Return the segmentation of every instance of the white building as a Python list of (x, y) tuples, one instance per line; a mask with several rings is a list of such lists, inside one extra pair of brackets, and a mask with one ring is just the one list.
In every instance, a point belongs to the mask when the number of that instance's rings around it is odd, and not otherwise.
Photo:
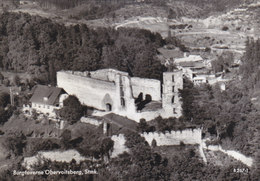
[(37, 112), (38, 113), (47, 115), (49, 117), (55, 118), (56, 116), (55, 110), (59, 109), (63, 107), (63, 100), (65, 100), (68, 96), (64, 90), (60, 88), (47, 86), (42, 85), (38, 85), (33, 88), (33, 94), (30, 100), (30, 105), (24, 106), (24, 110), (30, 111), (34, 108)]
[(187, 56), (185, 52), (184, 55), (184, 57), (182, 58), (175, 58), (174, 61), (175, 64), (178, 64), (182, 62), (198, 62), (203, 61), (203, 58), (199, 55), (191, 55)]

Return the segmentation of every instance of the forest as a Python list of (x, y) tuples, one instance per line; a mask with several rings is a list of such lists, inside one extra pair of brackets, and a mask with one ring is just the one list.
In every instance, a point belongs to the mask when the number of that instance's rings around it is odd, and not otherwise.
[(165, 68), (162, 66), (156, 56), (157, 48), (162, 46), (166, 43), (159, 34), (145, 30), (122, 28), (115, 30), (111, 28), (105, 28), (89, 29), (86, 25), (66, 26), (52, 22), (51, 20), (45, 19), (38, 16), (32, 16), (25, 14), (6, 13), (1, 15), (0, 20), (0, 68), (5, 71), (22, 72), (28, 72), (36, 82), (44, 84), (50, 83), (55, 84), (56, 78), (56, 71), (63, 70), (91, 71), (103, 68), (115, 68), (119, 70), (126, 71), (132, 76), (160, 79)]

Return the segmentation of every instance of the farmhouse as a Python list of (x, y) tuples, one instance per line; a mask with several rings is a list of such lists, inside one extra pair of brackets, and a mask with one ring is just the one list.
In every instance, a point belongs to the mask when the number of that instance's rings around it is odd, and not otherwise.
[(161, 116), (165, 118), (172, 117), (177, 117), (181, 116), (181, 104), (178, 92), (178, 90), (183, 88), (183, 76), (181, 71), (169, 72), (163, 72), (163, 84), (159, 80), (135, 77), (130, 77), (128, 73), (112, 69), (100, 69), (102, 70), (81, 72), (67, 71), (61, 71), (57, 72), (57, 86), (65, 90), (68, 94), (77, 96), (81, 103), (94, 108), (102, 112), (112, 112), (119, 115), (127, 117), (138, 122), (142, 118), (147, 120), (151, 120), (158, 116)]
[(30, 100), (30, 105), (26, 105), (24, 106), (24, 110), (30, 111), (33, 109), (34, 109), (39, 113), (41, 113), (47, 115), (47, 116), (55, 118), (56, 116), (55, 110), (63, 107), (63, 100), (65, 100), (67, 98), (68, 94), (61, 88), (46, 86), (42, 85), (38, 85), (33, 88), (33, 94)]

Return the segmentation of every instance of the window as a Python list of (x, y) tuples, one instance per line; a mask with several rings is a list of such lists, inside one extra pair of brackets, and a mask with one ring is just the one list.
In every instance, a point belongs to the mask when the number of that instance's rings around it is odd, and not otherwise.
[(177, 109), (173, 108), (173, 113), (176, 114), (176, 110)]
[(48, 109), (51, 107), (47, 106), (47, 110)]
[(108, 103), (106, 105), (106, 111), (111, 111), (112, 109), (112, 105)]
[(121, 106), (125, 107), (125, 102), (124, 98), (121, 98)]
[(120, 95), (123, 96), (124, 96), (124, 93), (123, 88), (124, 87), (120, 86)]
[(172, 75), (172, 82), (174, 82), (174, 75)]
[(173, 105), (175, 97), (173, 95), (171, 102)]
[(172, 92), (175, 92), (174, 86), (172, 86)]

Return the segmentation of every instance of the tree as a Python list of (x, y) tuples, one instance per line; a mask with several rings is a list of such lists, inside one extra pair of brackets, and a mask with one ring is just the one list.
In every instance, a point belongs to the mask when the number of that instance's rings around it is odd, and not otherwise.
[(157, 145), (157, 143), (155, 139), (153, 139), (151, 144), (154, 149)]
[(61, 141), (65, 149), (66, 147), (66, 149), (69, 148), (70, 148), (70, 142), (69, 142), (71, 139), (71, 131), (67, 129), (66, 129), (62, 132), (61, 137)]
[(19, 135), (15, 135), (7, 138), (5, 144), (4, 144), (6, 148), (7, 149), (16, 156), (19, 156), (23, 154), (23, 148), (25, 147), (26, 143), (26, 137), (22, 134), (17, 134)]
[(114, 142), (111, 138), (106, 138), (102, 140), (101, 147), (100, 149), (101, 155), (106, 155), (109, 159), (110, 157), (110, 151), (111, 151), (113, 150)]
[(19, 76), (17, 75), (16, 74), (13, 78), (13, 81), (14, 85), (19, 86), (20, 86), (21, 80)]
[(76, 96), (71, 96), (71, 95), (66, 99), (65, 99), (63, 103), (64, 103), (64, 107), (57, 111), (58, 115), (63, 119), (67, 121), (68, 121), (69, 124), (73, 124), (77, 122), (84, 114), (84, 109), (83, 107)]
[(234, 62), (234, 57), (233, 53), (229, 52), (226, 52), (221, 55), (222, 56), (217, 57), (217, 59), (213, 61), (212, 62), (212, 67), (215, 73), (225, 71), (230, 71), (228, 70)]
[(32, 109), (32, 119), (36, 120), (37, 119), (39, 115), (35, 109)]
[(8, 79), (4, 79), (3, 82), (3, 83), (6, 87), (10, 86), (10, 81)]
[[(112, 164), (116, 164), (116, 168), (119, 168), (114, 172), (120, 172), (117, 174), (123, 177), (119, 180), (169, 180), (170, 173), (167, 167), (168, 163), (167, 159), (162, 157), (161, 155), (153, 151), (149, 145), (145, 140), (145, 139), (138, 134), (133, 132), (127, 132), (125, 135), (126, 141), (125, 145), (130, 149), (130, 155), (124, 154), (124, 156), (118, 159)], [(126, 172), (122, 170), (128, 170)]]
[(196, 110), (197, 106), (195, 104), (195, 94), (199, 93), (198, 92), (191, 81), (189, 79), (185, 78), (184, 81), (184, 85), (182, 90), (179, 90), (181, 98), (182, 104), (182, 114), (185, 120), (188, 121), (192, 121), (196, 115), (194, 112), (196, 112), (195, 108)]
[(2, 73), (0, 73), (0, 82), (2, 85), (4, 78), (4, 77)]
[(222, 31), (227, 31), (229, 28), (227, 26), (223, 26), (222, 29)]
[(0, 92), (0, 106), (4, 108), (5, 107), (10, 103), (10, 95), (8, 93), (4, 92)]
[(140, 122), (138, 123), (137, 130), (140, 132), (148, 132), (149, 130), (149, 126), (145, 119), (140, 119)]

